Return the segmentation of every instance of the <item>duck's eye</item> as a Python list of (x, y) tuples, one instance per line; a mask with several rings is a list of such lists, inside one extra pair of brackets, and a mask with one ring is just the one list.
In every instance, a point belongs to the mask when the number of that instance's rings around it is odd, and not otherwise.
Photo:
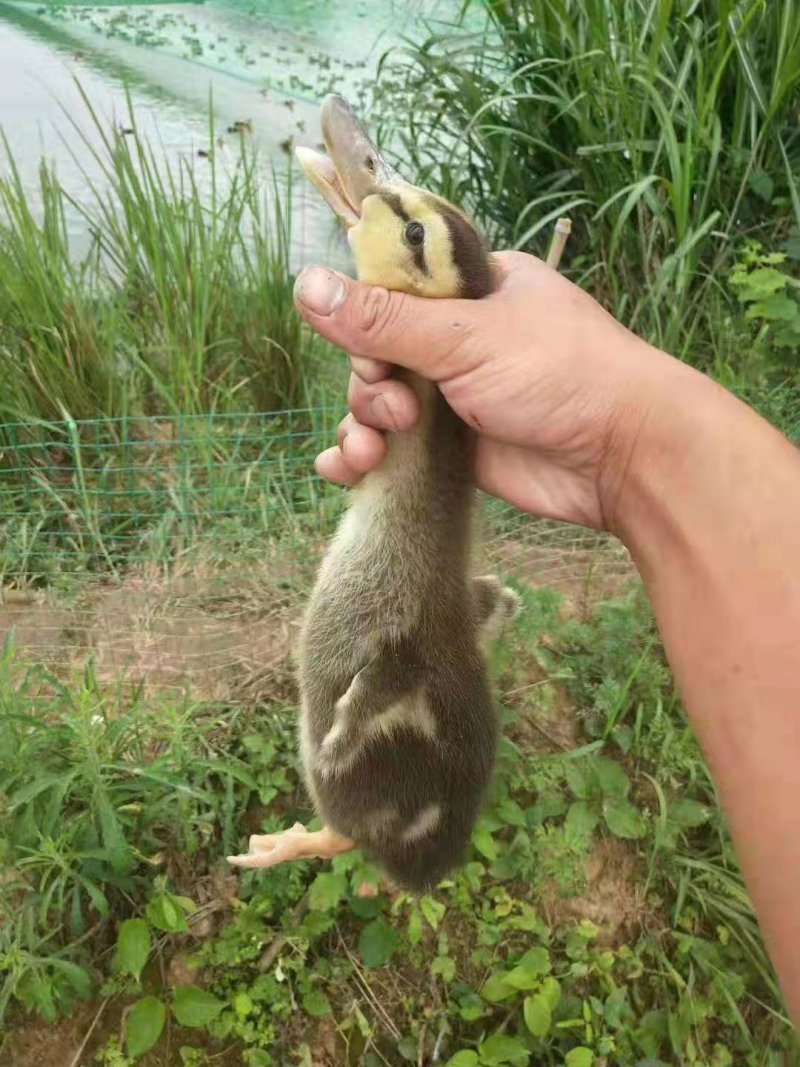
[(376, 167), (375, 161), (373, 157), (366, 157), (365, 164), (367, 168), (371, 173), (375, 173), (375, 165)]
[(423, 225), (416, 221), (412, 221), (407, 224), (405, 231), (405, 237), (409, 245), (414, 246), (420, 246), (424, 241), (425, 231)]

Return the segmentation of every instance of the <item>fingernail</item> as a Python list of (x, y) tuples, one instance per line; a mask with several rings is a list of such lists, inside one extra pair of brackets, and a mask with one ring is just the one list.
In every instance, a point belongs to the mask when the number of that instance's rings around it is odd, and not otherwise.
[(385, 398), (383, 394), (377, 394), (372, 400), (370, 404), (370, 409), (374, 415), (377, 421), (383, 428), (394, 432), (397, 428), (395, 416)]
[(316, 315), (329, 316), (342, 304), (346, 294), (346, 288), (340, 276), (334, 272), (320, 266), (311, 266), (301, 271), (296, 280), (294, 290), (295, 299)]

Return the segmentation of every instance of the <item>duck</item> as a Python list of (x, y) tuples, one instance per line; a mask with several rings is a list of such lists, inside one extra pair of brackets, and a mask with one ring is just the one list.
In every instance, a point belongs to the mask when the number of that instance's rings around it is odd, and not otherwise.
[(252, 133), (253, 128), (251, 119), (244, 120), (235, 120), (231, 125), (227, 127), (227, 131), (229, 134), (244, 133)]
[[(406, 370), (395, 370), (418, 396), (421, 416), (413, 429), (388, 435), (386, 459), (351, 490), (350, 503), (321, 563), (306, 609), (298, 648), (299, 746), (305, 784), (323, 829), (310, 831), (301, 822), (279, 833), (250, 836), (248, 852), (227, 859), (240, 868), (268, 868), (295, 859), (330, 859), (357, 846), (375, 863), (390, 886), (414, 893), (429, 892), (462, 861), (494, 773), (500, 725), (487, 671), (488, 646), (518, 611), (519, 597), (492, 575), (473, 575), (477, 492), (474, 483), (475, 433), (450, 408), (437, 386)], [(388, 163), (344, 97), (330, 93), (322, 103), (321, 122), (326, 154), (301, 146), (295, 150), (302, 169), (344, 225), (360, 281), (428, 298), (484, 299), (499, 282), (487, 243), (465, 213), (435, 194), (406, 182)]]

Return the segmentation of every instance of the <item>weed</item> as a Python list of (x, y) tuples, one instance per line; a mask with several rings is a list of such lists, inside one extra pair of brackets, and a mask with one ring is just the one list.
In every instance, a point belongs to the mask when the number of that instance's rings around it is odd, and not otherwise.
[[(93, 182), (87, 172), (85, 197), (72, 202), (46, 163), (40, 167), (41, 218), (35, 214), (8, 143), (3, 142), (11, 173), (0, 181), (0, 271), (7, 280), (0, 294), (0, 345), (2, 352), (0, 419), (4, 423), (149, 413), (185, 414), (250, 408), (270, 411), (304, 402), (323, 345), (307, 331), (294, 311), (289, 263), (291, 180), (274, 174), (266, 190), (259, 161), (242, 142), (237, 162), (224, 172), (213, 160), (201, 181), (191, 159), (172, 166), (138, 135), (132, 109), (128, 117), (132, 137), (105, 123), (85, 99), (93, 127), (90, 136), (75, 123), (73, 153), (78, 164), (92, 156), (103, 179)], [(82, 259), (70, 247), (68, 222), (78, 213), (94, 239)]]
[(569, 213), (575, 221), (569, 267), (623, 321), (658, 346), (695, 362), (713, 357), (717, 323), (726, 310), (718, 276), (730, 265), (742, 236), (755, 234), (770, 247), (788, 238), (791, 218), (800, 223), (796, 186), (800, 147), (792, 117), (800, 76), (800, 13), (790, 5), (752, 1), (714, 5), (687, 0), (674, 3), (633, 0), (498, 0), (487, 5), (489, 19), (482, 33), (448, 27), (386, 59), (384, 81), (378, 85), (378, 105), (405, 161), (415, 166), (421, 181), (474, 210), (496, 243), (543, 250), (555, 217)]
[(767, 252), (756, 242), (750, 242), (744, 248), (729, 276), (729, 283), (735, 291), (740, 302), (746, 306), (745, 318), (755, 329), (747, 357), (754, 365), (750, 370), (752, 377), (781, 374), (799, 384), (798, 357), (800, 349), (800, 282), (789, 273), (786, 252)]
[[(453, 1067), (655, 1062), (766, 1067), (799, 1061), (701, 755), (676, 702), (644, 602), (632, 594), (575, 622), (552, 591), (526, 592), (526, 609), (495, 665), (501, 689), (514, 692), (528, 675), (531, 654), (549, 660), (551, 685), (567, 690), (590, 732), (574, 751), (537, 751), (511, 740), (541, 708), (530, 699), (511, 713), (494, 790), (461, 871), (419, 900), (400, 893), (361, 900), (357, 888), (376, 874), (357, 852), (338, 857), (329, 867), (302, 863), (242, 875), (237, 901), (228, 890), (205, 893), (219, 858), (249, 829), (275, 829), (301, 813), (289, 715), (191, 705), (150, 707), (142, 696), (127, 699), (100, 690), (90, 672), (79, 686), (64, 687), (41, 671), (19, 673), (7, 648), (0, 789), (6, 814), (5, 858), (13, 877), (3, 883), (3, 964), (5, 1000), (54, 1017), (91, 991), (126, 1005), (120, 1025), (102, 1039), (104, 1063), (118, 1065), (163, 1051), (168, 1027), (182, 1063), (202, 1063), (206, 1051), (236, 1043), (243, 1064), (400, 1063), (437, 1058)], [(35, 694), (46, 702), (34, 712), (28, 703)]]

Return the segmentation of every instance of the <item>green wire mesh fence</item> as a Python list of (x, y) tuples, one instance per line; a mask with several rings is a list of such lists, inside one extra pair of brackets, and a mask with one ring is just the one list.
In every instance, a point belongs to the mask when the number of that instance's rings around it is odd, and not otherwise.
[[(91, 663), (100, 680), (189, 694), (195, 699), (234, 701), (264, 699), (289, 693), (291, 650), (302, 606), (323, 548), (347, 499), (344, 491), (324, 484), (313, 472), (313, 455), (330, 442), (339, 413), (320, 408), (253, 414), (114, 419), (0, 426), (0, 639), (11, 643), (19, 660), (42, 662), (62, 678)], [(616, 540), (571, 526), (537, 520), (490, 500), (485, 501), (484, 567), (527, 584), (560, 589), (571, 602), (592, 601), (620, 588), (632, 575), (630, 559)]]

